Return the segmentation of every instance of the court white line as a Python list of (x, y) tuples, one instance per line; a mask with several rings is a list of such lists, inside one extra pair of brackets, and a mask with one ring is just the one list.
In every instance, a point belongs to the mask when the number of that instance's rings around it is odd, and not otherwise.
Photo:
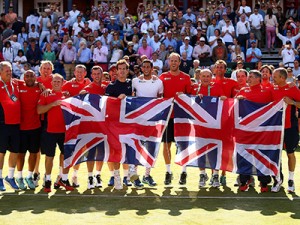
[(52, 198), (56, 197), (79, 198), (83, 197), (84, 198), (115, 198), (119, 199), (134, 198), (138, 198), (159, 199), (232, 199), (241, 200), (245, 199), (260, 200), (300, 200), (300, 197), (293, 197), (291, 196), (283, 197), (277, 196), (279, 197), (273, 196), (267, 197), (266, 195), (265, 197), (259, 196), (179, 196), (175, 195), (161, 196), (154, 196), (134, 195), (135, 196), (127, 195), (120, 196), (112, 195), (107, 195), (89, 194), (91, 195), (83, 194), (74, 195), (70, 194), (54, 194), (50, 195), (46, 194), (31, 194), (4, 193), (0, 194), (0, 199), (1, 197), (10, 196), (22, 196), (47, 197)]

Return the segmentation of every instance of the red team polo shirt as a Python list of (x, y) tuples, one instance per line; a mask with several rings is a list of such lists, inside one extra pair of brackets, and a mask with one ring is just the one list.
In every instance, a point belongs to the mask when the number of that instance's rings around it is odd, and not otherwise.
[[(47, 132), (52, 133), (64, 133), (65, 131), (65, 124), (62, 110), (60, 106), (54, 106), (56, 107), (52, 107), (47, 113)], [(41, 105), (47, 105), (58, 100), (62, 100), (65, 99), (65, 98), (62, 93), (63, 92), (56, 92), (52, 91), (47, 97), (41, 95), (38, 104)]]
[(214, 79), (213, 81), (221, 86), (223, 90), (225, 96), (229, 98), (234, 97), (235, 95), (235, 89), (240, 89), (238, 88), (238, 84), (235, 80), (228, 78), (224, 78), (220, 80)]
[(40, 96), (41, 91), (40, 90), (38, 86), (30, 87), (26, 86), (25, 82), (21, 83), (19, 83), (19, 93), (21, 105), (21, 118), (20, 129), (23, 130), (31, 130), (39, 128), (41, 126), (39, 114), (37, 112), (37, 106)]
[(45, 87), (47, 89), (52, 89), (52, 80), (53, 76), (51, 75), (45, 78), (40, 77), (42, 76), (37, 77), (37, 82), (42, 83)]
[(19, 96), (18, 81), (14, 79), (11, 80), (13, 81), (6, 83), (6, 84), (8, 91), (11, 96), (12, 92), (12, 84), (14, 87), (14, 93), (13, 93), (17, 99), (16, 101), (13, 101), (8, 94), (4, 86), (5, 86), (3, 82), (0, 82), (0, 103), (1, 107), (0, 112), (0, 120), (1, 120), (6, 124), (11, 125), (16, 124), (20, 124), (21, 113), (20, 102)]
[(261, 83), (262, 87), (265, 89), (273, 89), (274, 87), (275, 86), (271, 83), (270, 82), (266, 83)]
[(97, 84), (93, 82), (83, 88), (83, 90), (87, 91), (89, 94), (93, 94), (104, 95), (105, 93), (106, 86), (102, 85), (104, 84), (98, 85)]
[(163, 82), (164, 90), (164, 94), (163, 94), (165, 98), (170, 98), (175, 97), (176, 93), (178, 92), (182, 92), (186, 94), (190, 94), (191, 92), (191, 83), (189, 75), (185, 74), (186, 73), (181, 72), (177, 75), (173, 75), (169, 72), (165, 72), (167, 73), (162, 73), (160, 77), (158, 78)]
[(259, 84), (249, 87), (245, 87), (241, 89), (239, 93), (237, 93), (237, 95), (241, 95), (245, 97), (247, 100), (258, 103), (268, 103), (273, 101), (272, 94), (270, 89), (264, 89), (261, 84)]
[(192, 87), (192, 91), (191, 93), (192, 95), (201, 94), (204, 96), (208, 96), (219, 97), (224, 95), (222, 87), (218, 84), (213, 82), (212, 81), (208, 88), (208, 86), (204, 86), (200, 84), (193, 85)]
[(85, 78), (83, 83), (78, 83), (75, 78), (74, 78), (69, 81), (68, 81), (63, 85), (62, 90), (63, 91), (67, 91), (69, 92), (71, 97), (79, 94), (80, 91), (83, 90), (84, 87), (91, 83), (91, 81), (87, 78)]
[[(273, 98), (275, 101), (283, 99), (284, 97), (288, 97), (298, 102), (300, 101), (300, 91), (296, 86), (292, 87), (290, 87), (287, 83), (286, 85), (282, 87), (276, 86), (272, 89), (272, 92)], [(295, 115), (295, 108), (293, 105), (293, 111), (291, 105), (287, 105), (285, 119), (285, 129), (290, 128), (293, 126), (297, 125), (297, 119)]]

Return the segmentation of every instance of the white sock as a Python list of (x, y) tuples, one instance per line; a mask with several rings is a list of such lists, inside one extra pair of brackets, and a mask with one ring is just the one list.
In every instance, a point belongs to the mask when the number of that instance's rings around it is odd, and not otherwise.
[(289, 180), (294, 180), (294, 172), (289, 171)]
[(219, 170), (218, 172), (218, 170), (214, 170), (213, 173), (213, 175), (218, 175)]
[(23, 176), (22, 175), (22, 171), (17, 171), (17, 173), (16, 177), (18, 178), (22, 178)]
[(2, 174), (2, 169), (0, 169), (0, 179), (3, 179)]
[(14, 174), (15, 168), (11, 167), (9, 167), (8, 172), (8, 178), (13, 178), (14, 176)]
[(101, 174), (101, 171), (96, 170), (95, 175), (96, 173), (96, 176)]
[(170, 164), (166, 164), (166, 169), (168, 173), (171, 173), (170, 165), (171, 166)]
[(185, 172), (186, 172), (186, 166), (182, 166), (182, 173)]
[(120, 170), (114, 170), (114, 176), (119, 176), (120, 174)]
[(145, 177), (149, 177), (151, 169), (152, 168), (146, 168), (145, 171)]
[(128, 177), (128, 170), (123, 169), (123, 171), (124, 177)]
[(93, 176), (93, 172), (88, 172), (88, 177), (92, 177)]
[(46, 180), (51, 181), (51, 174), (47, 175), (46, 176)]
[(206, 174), (205, 170), (200, 170), (200, 174), (206, 175), (204, 174)]
[(69, 180), (68, 179), (68, 174), (62, 174), (61, 176), (63, 181)]
[(74, 169), (73, 172), (73, 177), (77, 177), (78, 172), (79, 171)]
[(27, 179), (28, 178), (32, 178), (33, 176), (33, 171), (28, 171)]

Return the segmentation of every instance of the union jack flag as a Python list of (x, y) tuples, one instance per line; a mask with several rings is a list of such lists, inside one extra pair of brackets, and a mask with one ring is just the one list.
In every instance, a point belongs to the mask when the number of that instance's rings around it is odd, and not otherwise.
[(116, 162), (132, 164), (138, 164), (150, 167), (154, 166), (162, 136), (171, 112), (173, 106), (172, 99), (136, 98), (132, 97), (127, 97), (122, 100), (115, 98), (104, 96), (88, 94), (84, 95), (79, 95), (62, 101), (61, 107), (63, 111), (66, 127), (64, 167), (70, 167), (76, 164), (87, 161), (95, 161)]
[(198, 97), (190, 97), (186, 95), (181, 95), (175, 98), (174, 113), (175, 139), (177, 146), (177, 154), (175, 160), (176, 163), (183, 166), (193, 166), (203, 168), (210, 168), (218, 170), (226, 170), (242, 174), (265, 175), (277, 175), (279, 168), (282, 146), (283, 124), (283, 101), (266, 104), (257, 104), (252, 102), (229, 99), (222, 101), (217, 98), (211, 97), (205, 97), (201, 99)]
[(278, 102), (272, 102), (268, 104), (260, 104), (244, 100), (236, 101), (234, 108), (235, 119), (234, 123), (235, 127), (234, 133), (235, 143), (234, 156), (233, 154), (234, 167), (233, 171), (240, 174), (251, 175), (251, 174), (260, 176), (267, 175), (275, 176), (278, 174), (280, 165), (281, 153), (283, 142), (284, 119), (285, 105), (282, 100)]

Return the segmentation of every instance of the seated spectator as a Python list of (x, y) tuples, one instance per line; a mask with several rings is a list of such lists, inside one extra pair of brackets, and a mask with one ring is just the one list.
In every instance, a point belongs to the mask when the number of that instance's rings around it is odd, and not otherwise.
[(130, 17), (124, 17), (126, 18), (122, 21), (121, 21), (123, 25), (123, 32), (124, 36), (131, 36), (133, 33), (133, 24)]
[(256, 47), (256, 41), (253, 40), (251, 43), (251, 48), (248, 48), (246, 54), (246, 62), (250, 62), (254, 63), (260, 61), (261, 57), (262, 57), (262, 53), (260, 49)]
[(205, 62), (210, 62), (211, 52), (211, 48), (207, 45), (205, 43), (205, 38), (203, 37), (201, 37), (198, 45), (194, 47), (193, 54), (192, 53), (193, 58), (201, 60), (200, 61), (200, 63)]
[(136, 62), (136, 58), (139, 56), (133, 48), (134, 47), (134, 43), (132, 42), (128, 42), (127, 49), (126, 48), (123, 52), (124, 57), (125, 56), (127, 55), (129, 58), (129, 64), (133, 66)]
[(216, 62), (218, 60), (222, 60), (226, 61), (228, 57), (228, 54), (227, 49), (225, 45), (220, 38), (218, 39), (217, 40), (217, 46), (214, 47), (212, 51), (212, 58), (213, 62)]
[(293, 84), (297, 85), (297, 80), (293, 75), (293, 69), (289, 67), (287, 69), (288, 74), (287, 72), (287, 77), (286, 82), (291, 83), (295, 83)]
[(170, 47), (168, 46), (172, 46), (175, 50), (177, 48), (177, 44), (176, 40), (171, 36), (173, 35), (171, 31), (169, 31), (168, 30), (167, 35), (166, 39), (162, 42), (165, 44), (166, 48)]
[(30, 46), (28, 51), (27, 52), (26, 56), (28, 61), (31, 65), (32, 67), (39, 66), (40, 62), (42, 59), (42, 53), (40, 49), (36, 44), (35, 40), (31, 40), (30, 42)]
[(12, 63), (14, 58), (13, 49), (12, 49), (10, 41), (6, 41), (2, 50), (2, 54), (5, 61), (8, 61)]
[(81, 31), (83, 35), (83, 38), (87, 40), (89, 35), (92, 34), (93, 31), (92, 30), (89, 26), (89, 22), (87, 21), (85, 21), (84, 24), (84, 26)]
[(160, 39), (159, 41), (159, 36), (160, 35), (156, 34), (155, 33), (153, 41), (151, 42), (151, 46), (154, 52), (159, 50), (161, 43)]
[(252, 32), (249, 33), (249, 38), (246, 43), (246, 49), (250, 48), (251, 46), (251, 42), (254, 41), (257, 43), (258, 43), (258, 40), (256, 38), (254, 33)]
[(20, 51), (19, 49), (16, 58), (15, 56), (14, 62), (19, 62), (17, 63), (23, 64), (27, 62), (27, 59), (25, 55), (24, 56), (24, 51), (20, 49)]
[(110, 19), (110, 21), (106, 28), (107, 28), (109, 32), (114, 31), (118, 31), (120, 30), (120, 26), (116, 23), (116, 18), (113, 16), (111, 16)]
[(222, 26), (221, 31), (221, 36), (223, 39), (225, 43), (226, 47), (228, 47), (228, 46), (233, 44), (233, 39), (235, 36), (235, 30), (231, 23), (230, 19), (228, 18), (226, 18), (225, 23), (226, 23), (225, 26)]
[(233, 71), (232, 71), (231, 75), (231, 79), (236, 80), (237, 80), (237, 76), (236, 75), (237, 71), (244, 68), (244, 66), (243, 61), (237, 61), (236, 69)]
[(105, 46), (101, 44), (103, 43), (99, 40), (97, 41), (96, 42), (96, 47), (94, 48), (93, 55), (93, 61), (95, 64), (99, 64), (102, 67), (103, 71), (107, 71), (108, 67), (107, 65), (108, 59), (108, 48)]
[(241, 48), (238, 44), (234, 49), (234, 50), (231, 54), (231, 62), (235, 62), (240, 61), (240, 60), (245, 61), (245, 56), (243, 52), (242, 53)]
[(209, 40), (208, 41), (211, 48), (212, 50), (216, 45), (217, 47), (217, 40), (220, 39), (225, 45), (225, 43), (222, 37), (221, 36), (220, 30), (218, 29), (217, 28), (214, 32), (214, 36), (210, 36)]
[(187, 74), (188, 74), (193, 65), (192, 64), (192, 60), (189, 60), (188, 57), (187, 52), (183, 52), (181, 56), (181, 61), (180, 63), (179, 70)]
[(31, 27), (31, 29), (29, 33), (28, 34), (28, 40), (31, 41), (32, 39), (38, 43), (39, 39), (39, 34), (36, 30), (36, 28), (34, 24), (32, 24)]
[(50, 43), (46, 43), (45, 52), (44, 50), (43, 56), (43, 60), (48, 60), (52, 62), (53, 63), (56, 59), (56, 55), (54, 51), (53, 52), (52, 47)]
[(191, 78), (194, 78), (195, 76), (195, 72), (198, 68), (199, 70), (200, 61), (198, 59), (194, 59), (196, 60), (193, 60), (193, 67), (190, 69), (189, 74)]
[(192, 60), (193, 47), (189, 44), (190, 40), (190, 36), (189, 38), (188, 36), (184, 38), (184, 43), (181, 47), (180, 45), (180, 54), (182, 57), (183, 52), (186, 52), (187, 56), (187, 60)]
[(294, 60), (294, 64), (293, 73), (294, 77), (296, 77), (300, 76), (300, 70), (299, 61), (298, 60)]

